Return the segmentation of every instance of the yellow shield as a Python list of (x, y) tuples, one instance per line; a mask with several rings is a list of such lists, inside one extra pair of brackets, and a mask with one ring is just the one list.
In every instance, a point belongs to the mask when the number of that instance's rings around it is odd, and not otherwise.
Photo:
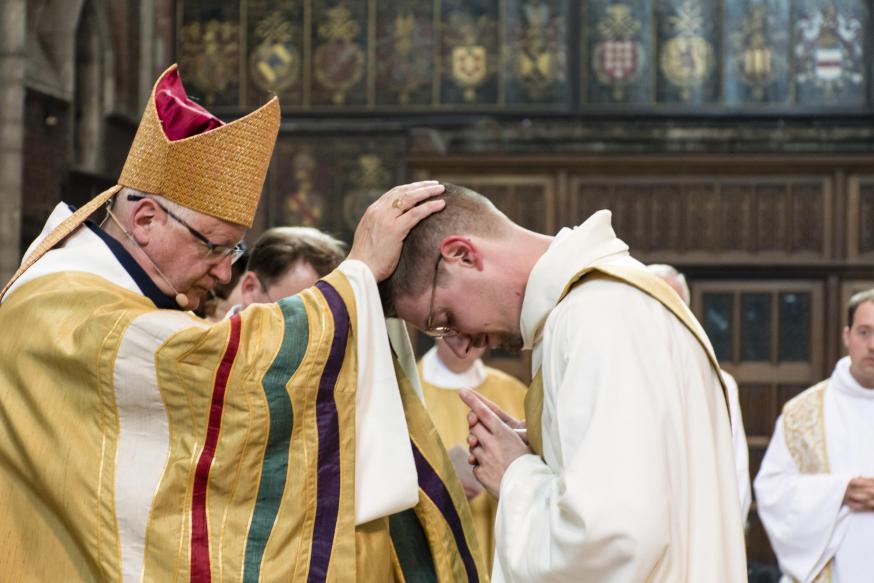
[(487, 53), (485, 47), (478, 45), (463, 45), (452, 48), (452, 67), (451, 71), (453, 80), (461, 86), (470, 88), (478, 86), (485, 80), (487, 73)]

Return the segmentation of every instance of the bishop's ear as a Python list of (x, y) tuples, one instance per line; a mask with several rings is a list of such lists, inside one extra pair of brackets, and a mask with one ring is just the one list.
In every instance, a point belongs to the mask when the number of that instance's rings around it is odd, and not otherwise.
[(152, 238), (161, 236), (155, 229), (156, 225), (161, 219), (160, 210), (155, 202), (148, 198), (143, 198), (135, 203), (130, 213), (130, 230), (132, 235), (139, 245), (147, 246)]

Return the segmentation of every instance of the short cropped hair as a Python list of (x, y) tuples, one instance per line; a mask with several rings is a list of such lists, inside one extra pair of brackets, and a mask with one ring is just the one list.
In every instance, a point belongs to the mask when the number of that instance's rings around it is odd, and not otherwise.
[(439, 256), (439, 245), (445, 237), (453, 235), (474, 235), (490, 237), (498, 237), (505, 233), (511, 222), (488, 198), (468, 188), (448, 183), (442, 183), (445, 189), (444, 193), (426, 200), (446, 200), (445, 208), (425, 218), (412, 229), (405, 239), (397, 267), (390, 277), (380, 284), (380, 292), (385, 314), (390, 317), (396, 314), (394, 304), (399, 295), (417, 297), (432, 285), (435, 266)]
[(858, 306), (866, 302), (874, 302), (874, 288), (858, 292), (851, 297), (848, 304), (848, 327), (852, 328), (854, 321), (854, 316)]
[(301, 261), (309, 263), (321, 278), (331, 272), (343, 261), (345, 254), (343, 243), (331, 236), (317, 229), (308, 227), (277, 227), (265, 231), (258, 239), (252, 249), (246, 268), (254, 272), (265, 286), (271, 285), (296, 264)]
[(120, 202), (128, 211), (136, 203), (128, 200), (128, 196), (132, 196), (144, 198), (150, 198), (154, 200), (181, 219), (185, 221), (190, 221), (197, 217), (200, 213), (177, 203), (158, 194), (151, 193), (142, 191), (128, 187), (123, 187), (116, 196), (116, 200)]

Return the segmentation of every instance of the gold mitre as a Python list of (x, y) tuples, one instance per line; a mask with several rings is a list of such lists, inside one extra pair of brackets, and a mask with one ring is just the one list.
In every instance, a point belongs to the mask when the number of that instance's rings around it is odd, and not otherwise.
[(155, 84), (120, 177), (117, 183), (143, 192), (157, 194), (193, 210), (233, 223), (251, 228), (278, 133), (280, 119), (280, 107), (276, 97), (246, 116), (225, 124), (202, 107), (188, 99), (179, 77), (176, 65), (172, 65), (159, 78)]
[(0, 291), (0, 300), (16, 280), (47, 252), (79, 228), (86, 219), (109, 201), (125, 186), (147, 193), (159, 194), (195, 211), (251, 228), (279, 128), (280, 110), (276, 96), (249, 115), (226, 124), (187, 97), (178, 74), (177, 68), (174, 64), (160, 76), (154, 87), (132, 146), (117, 185), (99, 194), (68, 217), (44, 238), (24, 260), (17, 271)]

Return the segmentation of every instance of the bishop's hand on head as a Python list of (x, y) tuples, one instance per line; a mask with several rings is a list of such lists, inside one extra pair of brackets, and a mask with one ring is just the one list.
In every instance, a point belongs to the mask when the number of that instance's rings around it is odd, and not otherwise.
[(397, 265), (403, 242), (410, 230), (424, 218), (442, 209), (445, 204), (442, 200), (422, 202), (431, 197), (440, 194), (444, 191), (444, 187), (436, 181), (423, 181), (394, 187), (385, 193), (367, 208), (356, 230), (352, 247), (347, 258), (361, 261), (369, 267), (378, 282), (387, 278), (394, 270)]

